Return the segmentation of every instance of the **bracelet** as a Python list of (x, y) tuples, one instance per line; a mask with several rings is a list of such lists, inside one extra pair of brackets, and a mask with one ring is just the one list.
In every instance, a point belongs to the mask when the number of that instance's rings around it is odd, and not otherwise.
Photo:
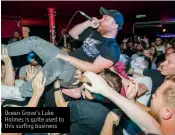
[(54, 91), (57, 91), (61, 90), (61, 86), (60, 88), (54, 88)]

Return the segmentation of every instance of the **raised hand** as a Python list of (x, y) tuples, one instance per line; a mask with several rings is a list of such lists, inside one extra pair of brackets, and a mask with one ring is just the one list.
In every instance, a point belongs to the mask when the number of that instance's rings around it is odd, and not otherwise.
[(90, 27), (89, 26), (95, 29), (99, 27), (100, 23), (100, 22), (96, 17), (92, 17), (93, 20), (92, 21), (88, 20), (85, 22), (84, 21), (84, 26), (86, 27)]
[(92, 72), (88, 71), (84, 73), (83, 76), (87, 78), (91, 84), (93, 86), (89, 86), (89, 85), (85, 83), (83, 84), (86, 89), (94, 93), (98, 93), (101, 94), (106, 97), (109, 92), (112, 88), (108, 85), (104, 79), (98, 75)]
[(112, 123), (116, 125), (114, 126), (118, 126), (119, 124), (120, 119), (119, 116), (117, 116), (114, 112), (110, 111), (107, 116), (107, 120), (110, 121), (114, 122)]
[(148, 38), (144, 37), (143, 41), (146, 43), (148, 43)]
[(30, 66), (26, 66), (26, 70), (27, 74), (26, 72), (26, 79), (29, 80), (30, 80), (37, 74), (38, 70), (37, 72), (38, 69), (36, 67), (29, 65)]
[(77, 79), (77, 81), (73, 83), (73, 85), (77, 85), (78, 83), (82, 82), (82, 72), (78, 70), (76, 71), (76, 75), (73, 77)]
[(7, 48), (2, 47), (4, 48), (2, 48), (1, 60), (5, 63), (11, 62), (11, 60), (9, 56), (8, 57), (8, 53)]
[(125, 43), (127, 43), (129, 39), (130, 38), (124, 38), (122, 42)]
[(126, 91), (126, 97), (130, 100), (134, 100), (137, 94), (139, 86), (137, 82), (135, 80), (131, 79), (130, 82), (128, 89)]
[(33, 94), (34, 95), (38, 97), (42, 97), (41, 96), (43, 93), (45, 86), (46, 78), (43, 77), (43, 73), (41, 72), (39, 72), (33, 80), (32, 82)]

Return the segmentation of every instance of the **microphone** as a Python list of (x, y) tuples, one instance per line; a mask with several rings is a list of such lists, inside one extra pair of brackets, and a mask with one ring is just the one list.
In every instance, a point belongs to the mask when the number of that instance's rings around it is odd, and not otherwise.
[(80, 11), (80, 14), (86, 18), (91, 21), (93, 21), (93, 19), (86, 14), (84, 12)]

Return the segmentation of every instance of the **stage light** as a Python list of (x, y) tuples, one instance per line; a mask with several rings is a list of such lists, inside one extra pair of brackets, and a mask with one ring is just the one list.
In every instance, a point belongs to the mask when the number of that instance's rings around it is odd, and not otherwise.
[(161, 31), (166, 32), (166, 28), (162, 28), (164, 29)]

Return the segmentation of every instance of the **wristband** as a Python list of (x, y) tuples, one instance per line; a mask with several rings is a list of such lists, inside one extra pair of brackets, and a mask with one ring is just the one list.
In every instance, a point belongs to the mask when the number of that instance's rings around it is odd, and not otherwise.
[(61, 90), (61, 86), (60, 88), (54, 88), (54, 91), (57, 91)]

